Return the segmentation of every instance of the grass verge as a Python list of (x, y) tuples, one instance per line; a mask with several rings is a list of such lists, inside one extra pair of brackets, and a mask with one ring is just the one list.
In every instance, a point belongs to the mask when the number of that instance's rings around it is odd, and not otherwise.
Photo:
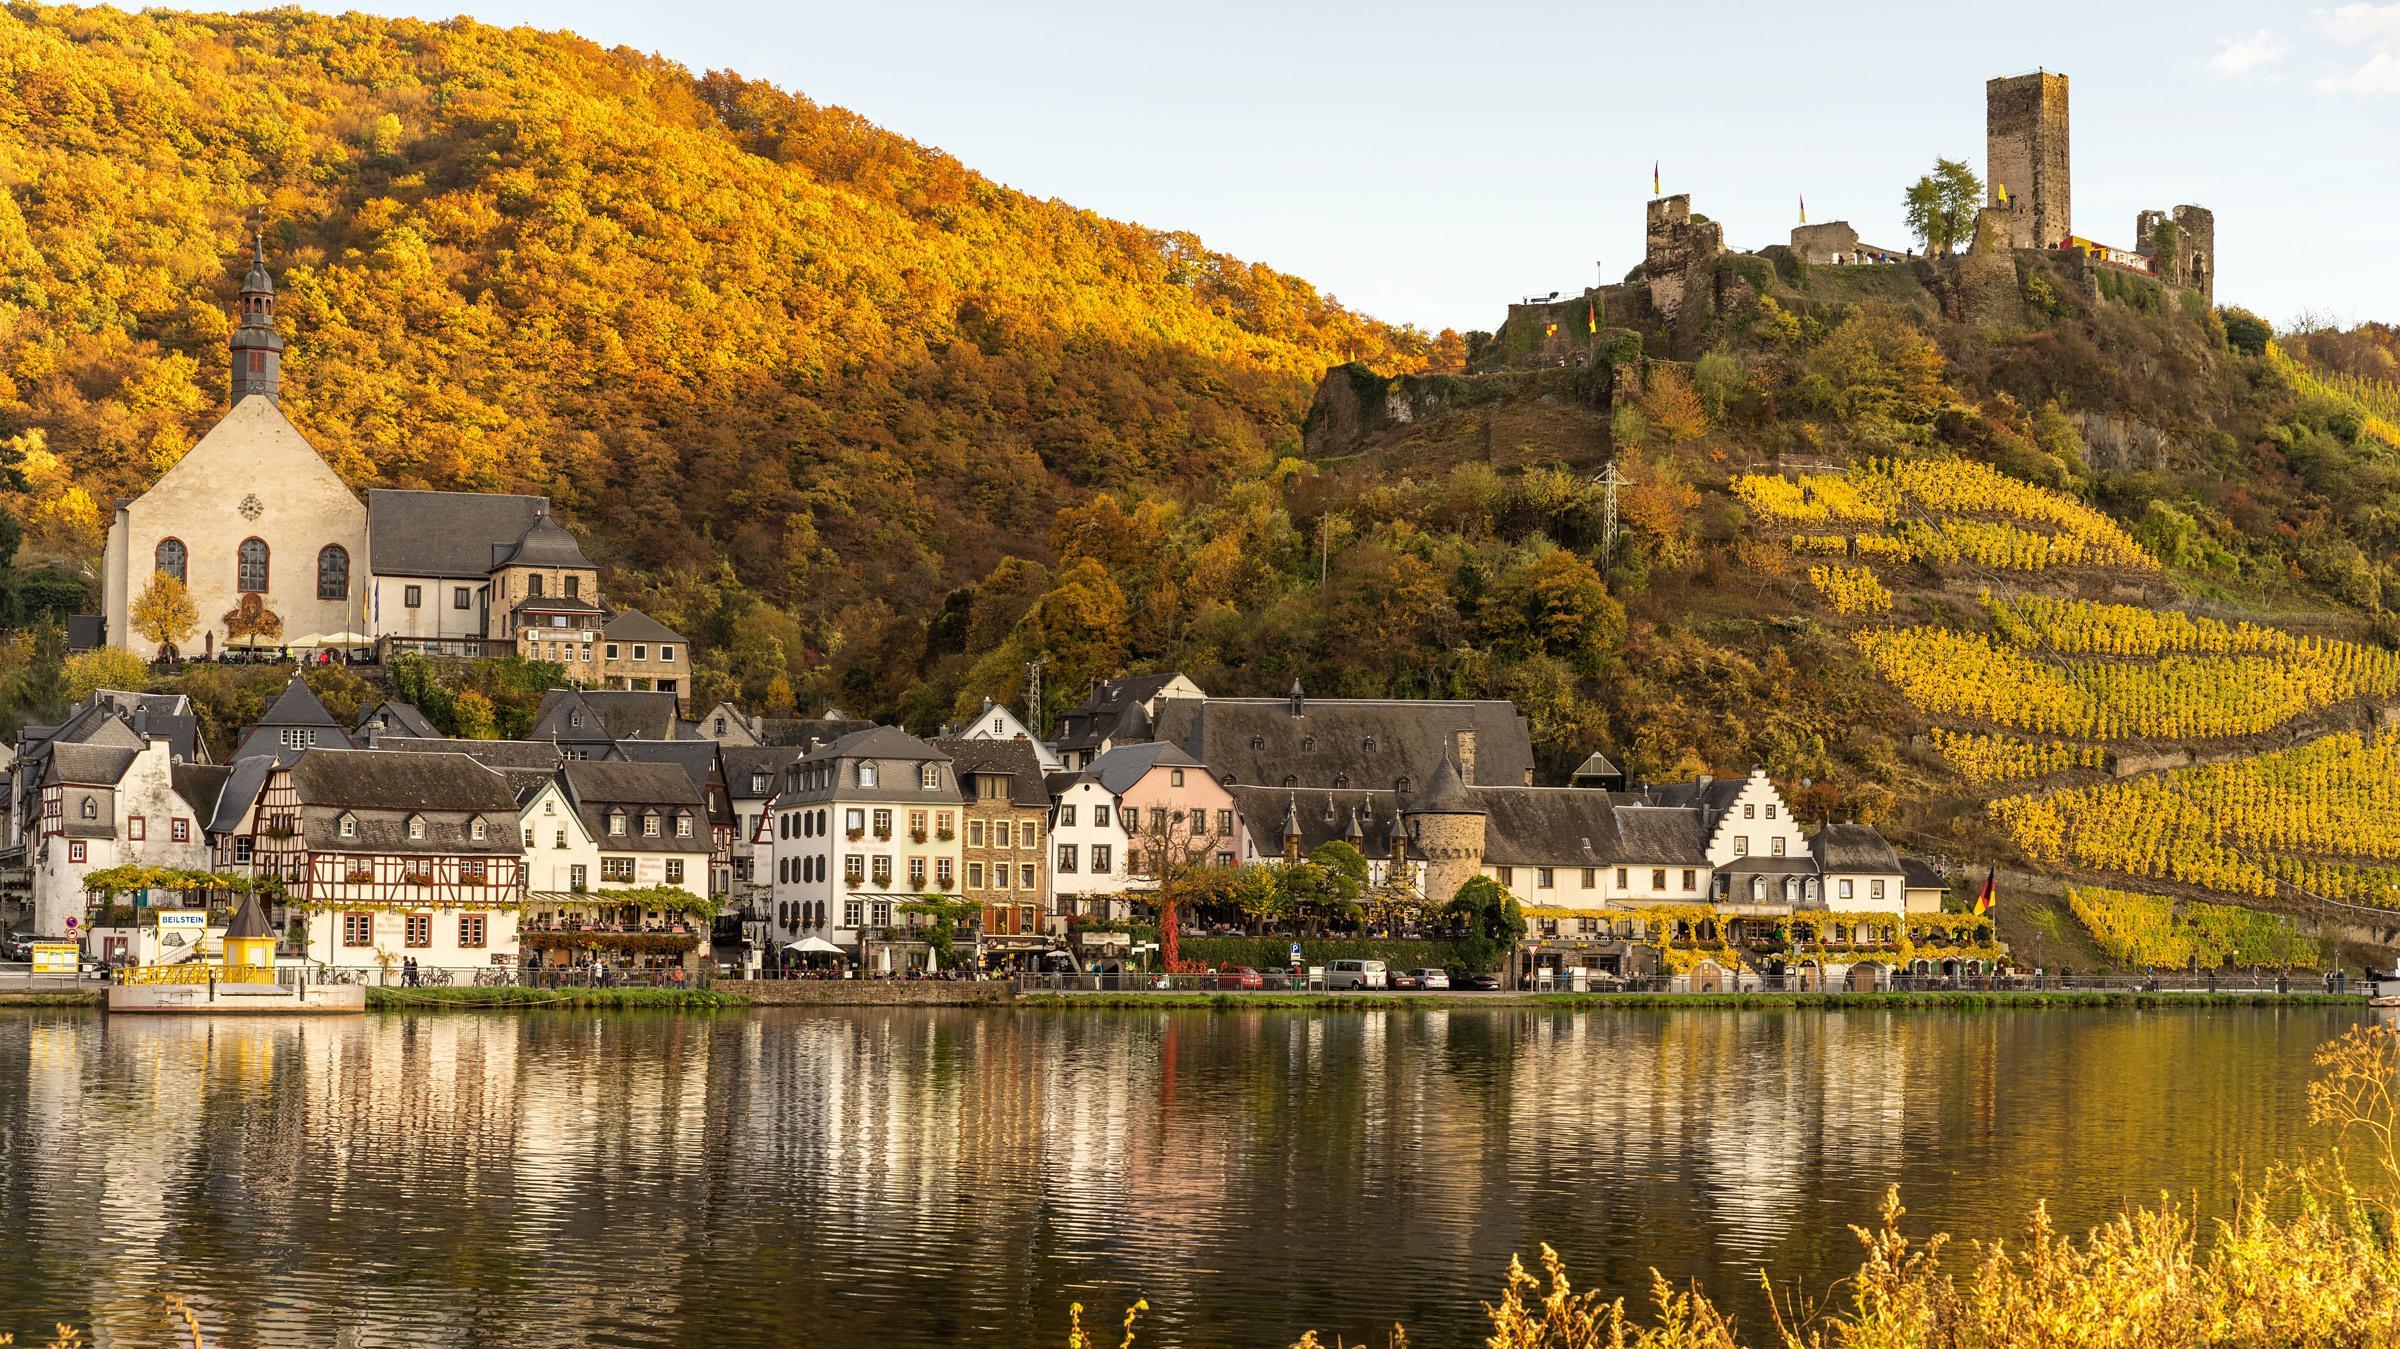
[(466, 987), (410, 988), (370, 987), (365, 1002), (369, 1010), (537, 1008), (611, 1010), (675, 1008), (720, 1008), (748, 1006), (748, 1000), (740, 995), (696, 988), (574, 988)]
[(1403, 994), (1314, 993), (1252, 993), (1030, 992), (1016, 998), (1018, 1006), (1135, 1009), (1184, 1009), (1453, 1010), (1494, 1007), (1600, 1010), (1704, 1009), (1713, 1010), (1795, 1008), (1834, 1010), (1938, 1008), (2176, 1008), (2252, 1006), (2340, 1006), (2365, 1009), (2363, 998), (2294, 992), (2147, 993), (2094, 990), (2090, 991), (1964, 992), (1645, 994), (1502, 993), (1465, 998)]
[(0, 991), (0, 1007), (100, 1007), (105, 1005), (105, 993), (97, 989), (86, 991)]

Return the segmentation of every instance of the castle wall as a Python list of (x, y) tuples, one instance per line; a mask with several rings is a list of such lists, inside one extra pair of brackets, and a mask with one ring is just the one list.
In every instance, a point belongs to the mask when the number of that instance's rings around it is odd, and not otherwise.
[(1837, 257), (1851, 256), (1859, 252), (1860, 242), (1858, 234), (1846, 221), (1834, 221), (1815, 225), (1804, 225), (1793, 229), (1790, 239), (1791, 252), (1810, 264), (1829, 264)]
[[(2213, 212), (2201, 207), (2181, 204), (2170, 212), (2144, 211), (2137, 215), (2133, 248), (2152, 255), (2156, 274), (2167, 283), (2196, 290), (2212, 303), (2216, 269)], [(2169, 223), (2175, 225), (2173, 247), (2163, 255), (2157, 250), (2161, 225)]]
[(1695, 283), (1707, 285), (1705, 267), (1725, 252), (1722, 227), (1718, 222), (1693, 219), (1688, 193), (1649, 201), (1646, 216), (1645, 277), (1652, 309), (1672, 324), (1681, 310), (1686, 296)]
[(2068, 99), (2068, 78), (2062, 74), (2038, 73), (1987, 81), (1987, 200), (1999, 206), (2001, 189), (2006, 188), (2016, 247), (2055, 247), (2072, 232)]
[(1411, 851), (1424, 860), (1424, 897), (1436, 906), (1447, 904), (1467, 881), (1483, 873), (1487, 821), (1482, 814), (1427, 814), (1412, 818)]

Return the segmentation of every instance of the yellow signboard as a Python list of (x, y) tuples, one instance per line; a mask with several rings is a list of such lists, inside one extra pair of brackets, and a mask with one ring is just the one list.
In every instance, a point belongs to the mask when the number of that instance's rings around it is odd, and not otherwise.
[(32, 956), (31, 972), (35, 974), (75, 974), (78, 969), (80, 947), (73, 943), (34, 943), (31, 948)]

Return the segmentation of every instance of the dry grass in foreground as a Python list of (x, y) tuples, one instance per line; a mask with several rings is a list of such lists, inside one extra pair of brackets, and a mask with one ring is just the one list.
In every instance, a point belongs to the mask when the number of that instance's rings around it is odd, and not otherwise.
[[(1948, 1237), (1909, 1238), (1896, 1188), (1887, 1195), (1877, 1227), (1853, 1229), (1866, 1251), (1861, 1266), (1823, 1305), (1800, 1305), (1769, 1290), (1772, 1325), (1746, 1338), (1698, 1287), (1679, 1289), (1654, 1272), (1648, 1313), (1629, 1312), (1625, 1300), (1575, 1290), (1557, 1253), (1543, 1246), (1538, 1277), (1513, 1258), (1499, 1303), (1487, 1305), (1490, 1349), (2164, 1349), (2168, 1347), (2400, 1346), (2400, 1029), (2376, 1024), (2354, 1028), (2316, 1053), (2321, 1075), (2309, 1088), (2310, 1119), (2337, 1132), (2340, 1147), (2323, 1158), (2276, 1170), (2262, 1186), (2244, 1187), (2234, 1215), (2205, 1226), (2176, 1205), (2135, 1209), (2079, 1238), (2058, 1233), (2040, 1208), (2021, 1241), (1977, 1244), (1963, 1274), (1944, 1260)], [(1102, 1349), (1083, 1328), (1078, 1305), (1069, 1332), (1070, 1349)], [(1125, 1316), (1118, 1349), (1134, 1349), (1138, 1302)], [(1292, 1349), (1330, 1349), (1310, 1331)], [(1406, 1332), (1395, 1326), (1388, 1345), (1405, 1349)]]

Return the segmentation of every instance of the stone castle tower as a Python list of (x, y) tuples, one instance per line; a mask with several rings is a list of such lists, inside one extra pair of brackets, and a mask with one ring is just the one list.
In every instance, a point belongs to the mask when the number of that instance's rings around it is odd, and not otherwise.
[(2170, 212), (2144, 211), (2137, 215), (2134, 248), (2152, 256), (2155, 273), (2167, 283), (2196, 290), (2213, 305), (2213, 286), (2215, 278), (2213, 213), (2197, 205), (2180, 205)]
[(259, 394), (274, 402), (279, 398), (279, 359), (285, 344), (274, 326), (274, 285), (264, 263), (263, 241), (254, 240), (254, 263), (242, 282), (237, 304), (238, 325), (230, 340), (232, 363), (230, 402), (237, 404), (248, 395)]
[(2015, 248), (2054, 248), (2072, 233), (2069, 138), (2069, 86), (2067, 76), (2039, 71), (2029, 74), (1987, 81), (1987, 194), (1991, 204), (2000, 205), (2004, 190)]
[(1465, 882), (1480, 874), (1485, 856), (1487, 813), (1473, 802), (1457, 764), (1446, 754), (1423, 794), (1404, 810), (1411, 850), (1425, 862), (1425, 899), (1436, 906), (1447, 904)]

